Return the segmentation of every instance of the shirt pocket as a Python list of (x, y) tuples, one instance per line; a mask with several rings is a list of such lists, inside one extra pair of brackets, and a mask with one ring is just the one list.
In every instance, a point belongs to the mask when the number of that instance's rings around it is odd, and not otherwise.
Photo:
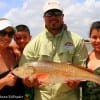
[(70, 48), (65, 48), (61, 53), (60, 51), (59, 56), (62, 62), (66, 62), (71, 63), (73, 62), (74, 53), (74, 49), (73, 48), (69, 49)]

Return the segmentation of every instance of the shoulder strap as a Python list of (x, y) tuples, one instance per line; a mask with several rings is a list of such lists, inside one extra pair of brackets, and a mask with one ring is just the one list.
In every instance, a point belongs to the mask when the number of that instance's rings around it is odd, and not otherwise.
[(8, 71), (4, 72), (1, 74), (0, 75), (0, 79), (7, 75), (10, 71), (9, 69)]

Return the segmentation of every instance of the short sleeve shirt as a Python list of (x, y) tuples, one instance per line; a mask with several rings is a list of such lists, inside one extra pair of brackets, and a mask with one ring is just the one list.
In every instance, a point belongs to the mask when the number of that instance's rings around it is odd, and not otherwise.
[[(83, 39), (78, 35), (69, 31), (62, 29), (63, 30), (54, 37), (46, 28), (44, 31), (31, 41), (29, 43), (25, 48), (23, 54), (23, 55), (21, 59), (20, 64), (24, 64), (26, 62), (41, 60), (57, 62), (66, 62), (80, 65), (85, 66), (85, 62), (87, 58), (88, 55), (87, 50), (84, 43)], [(75, 89), (69, 87), (65, 84), (60, 84), (56, 83), (58, 84), (50, 84), (44, 87), (44, 86), (42, 87), (34, 88), (34, 92), (35, 96), (34, 100), (79, 100), (79, 88), (75, 88)]]

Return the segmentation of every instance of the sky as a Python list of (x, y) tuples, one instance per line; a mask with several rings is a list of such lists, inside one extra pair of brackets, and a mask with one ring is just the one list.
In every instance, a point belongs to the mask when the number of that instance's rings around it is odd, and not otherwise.
[[(21, 24), (24, 24), (28, 26), (29, 27), (33, 38), (38, 34), (44, 29), (43, 11), (43, 7), (45, 3), (48, 0), (0, 0), (0, 17), (4, 17), (10, 19), (14, 26)], [(100, 22), (100, 0), (57, 0), (60, 1), (62, 6), (63, 6), (64, 12), (64, 23), (67, 24), (69, 30), (76, 33), (80, 35), (85, 39), (89, 39), (89, 29), (92, 23), (93, 22), (99, 20)]]

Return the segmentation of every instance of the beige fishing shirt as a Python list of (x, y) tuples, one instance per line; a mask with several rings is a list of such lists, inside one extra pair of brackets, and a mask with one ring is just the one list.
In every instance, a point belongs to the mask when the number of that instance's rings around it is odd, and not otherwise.
[[(66, 62), (80, 65), (85, 66), (85, 62), (87, 58), (88, 55), (87, 50), (84, 43), (83, 39), (78, 35), (69, 31), (62, 29), (62, 31), (54, 37), (45, 29), (44, 31), (35, 38), (29, 42), (29, 44), (25, 47), (22, 58), (21, 57), (20, 65), (25, 63), (27, 62), (40, 60), (44, 60), (58, 62)], [(71, 88), (66, 84), (62, 84), (59, 83), (55, 84), (50, 84), (46, 86), (41, 86), (37, 88), (34, 87), (34, 100), (79, 100), (79, 88)]]

